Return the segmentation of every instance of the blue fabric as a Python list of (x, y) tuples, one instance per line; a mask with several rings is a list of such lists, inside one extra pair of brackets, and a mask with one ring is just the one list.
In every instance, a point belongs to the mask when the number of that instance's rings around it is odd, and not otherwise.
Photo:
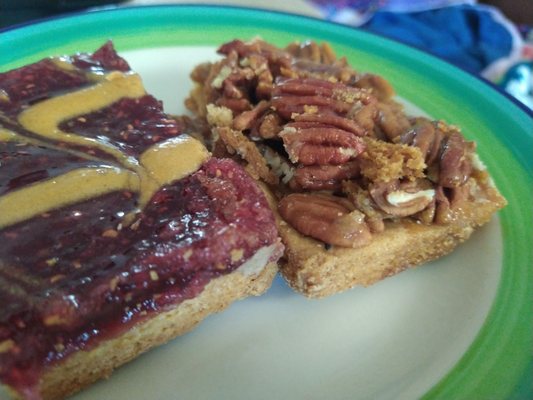
[(369, 30), (415, 46), (441, 57), (457, 65), (473, 72), (478, 73), (495, 60), (510, 55), (512, 48), (512, 36), (504, 26), (494, 20), (491, 13), (478, 7), (467, 5), (461, 5), (414, 13), (404, 13), (378, 12), (362, 27)]

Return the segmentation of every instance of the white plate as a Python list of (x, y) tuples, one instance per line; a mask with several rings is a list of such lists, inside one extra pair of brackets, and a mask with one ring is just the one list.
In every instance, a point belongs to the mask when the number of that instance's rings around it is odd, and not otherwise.
[(257, 35), (279, 44), (307, 38), (330, 41), (356, 68), (381, 73), (398, 89), (399, 95), (426, 113), (463, 127), (467, 135), (478, 142), (481, 155), (511, 205), (452, 254), (437, 261), (387, 279), (371, 287), (359, 288), (323, 300), (308, 300), (289, 289), (279, 277), (265, 296), (243, 300), (222, 313), (210, 317), (192, 332), (150, 352), (116, 371), (108, 381), (99, 382), (73, 398), (77, 400), (202, 399), (412, 399), (423, 396), (427, 399), (471, 398), (488, 393), (499, 399), (510, 394), (530, 359), (531, 303), (531, 192), (528, 147), (531, 136), (528, 115), (503, 95), (464, 72), (416, 50), (360, 31), (298, 16), (234, 8), (190, 6), (103, 11), (40, 23), (0, 34), (0, 71), (53, 55), (93, 50), (110, 37), (120, 52), (142, 76), (148, 92), (163, 100), (166, 112), (184, 113), (183, 101), (191, 86), (188, 74), (197, 63), (216, 58), (214, 47), (235, 37), (247, 39)]
[[(235, 399), (341, 399), (357, 387), (357, 399), (411, 399), (421, 397), (450, 370), (470, 346), (486, 317), (495, 295), (499, 278), (502, 253), (500, 228), (497, 221), (493, 221), (451, 255), (416, 270), (408, 271), (368, 288), (359, 288), (324, 300), (308, 300), (295, 293), (279, 277), (266, 295), (241, 301), (222, 314), (210, 317), (191, 333), (145, 355), (115, 373), (110, 381), (101, 383), (74, 398), (80, 400), (111, 398), (116, 400), (143, 399), (212, 399), (216, 398)], [(217, 58), (214, 47), (182, 46), (122, 52), (134, 71), (139, 72), (148, 91), (163, 101), (165, 110), (170, 113), (186, 113), (183, 101), (192, 86), (189, 77), (190, 71), (199, 63)], [(476, 250), (482, 246), (491, 249), (479, 257)]]

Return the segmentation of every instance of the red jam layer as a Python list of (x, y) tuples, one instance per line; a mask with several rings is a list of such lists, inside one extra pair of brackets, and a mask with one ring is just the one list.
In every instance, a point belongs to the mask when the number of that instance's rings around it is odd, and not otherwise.
[[(23, 393), (37, 385), (44, 368), (78, 350), (91, 348), (103, 340), (114, 337), (145, 318), (198, 295), (210, 280), (235, 270), (261, 248), (278, 242), (274, 218), (260, 189), (241, 167), (229, 160), (211, 159), (190, 176), (160, 188), (142, 210), (138, 210), (138, 194), (128, 191), (117, 191), (44, 213), (0, 230), (0, 376), (0, 380)], [(117, 56), (109, 42), (92, 55), (79, 55), (68, 59), (77, 69), (64, 69), (47, 60), (0, 75), (0, 89), (9, 97), (0, 101), (0, 127), (20, 135), (16, 141), (0, 141), (0, 196), (83, 167), (118, 166), (119, 162), (107, 154), (61, 142), (52, 142), (24, 130), (17, 122), (17, 114), (36, 102), (91, 85), (84, 72), (129, 71), (127, 63)], [(147, 94), (137, 99), (122, 99), (102, 109), (61, 123), (62, 130), (111, 144), (129, 157), (137, 158), (150, 145), (181, 134), (182, 127), (164, 114), (161, 103)]]
[[(52, 212), (0, 231), (0, 303), (7, 306), (0, 308), (0, 342), (13, 341), (10, 350), (0, 354), (0, 379), (15, 387), (25, 387), (36, 382), (43, 367), (63, 358), (76, 350), (89, 348), (102, 340), (119, 334), (144, 316), (198, 295), (210, 280), (235, 270), (261, 247), (273, 244), (277, 236), (273, 216), (261, 192), (242, 169), (232, 161), (211, 159), (195, 174), (160, 190), (131, 226), (117, 229), (123, 215), (134, 208), (134, 198), (130, 192), (116, 193)], [(242, 259), (232, 259), (230, 252), (235, 249), (242, 249)]]

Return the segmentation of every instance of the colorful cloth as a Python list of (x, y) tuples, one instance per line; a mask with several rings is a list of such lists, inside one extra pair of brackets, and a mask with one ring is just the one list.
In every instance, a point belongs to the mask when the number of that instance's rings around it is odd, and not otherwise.
[(519, 27), (530, 36), (525, 36), (496, 8), (477, 4), (473, 1), (447, 0), (340, 0), (336, 1), (315, 0), (311, 1), (319, 7), (326, 19), (362, 28), (406, 43), (438, 56), (462, 68), (486, 78), (496, 83), (529, 107), (533, 109), (533, 39), (527, 27)]

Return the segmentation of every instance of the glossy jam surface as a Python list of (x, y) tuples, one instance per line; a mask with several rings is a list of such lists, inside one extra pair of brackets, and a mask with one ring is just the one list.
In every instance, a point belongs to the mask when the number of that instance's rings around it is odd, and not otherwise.
[[(256, 187), (243, 170), (232, 162), (212, 159), (201, 170), (175, 184), (162, 188), (129, 227), (119, 227), (122, 217), (135, 207), (135, 199), (130, 192), (116, 193), (49, 213), (0, 231), (0, 260), (0, 303), (7, 306), (0, 309), (0, 343), (8, 343), (9, 350), (0, 354), (0, 376), (12, 385), (23, 386), (36, 377), (44, 365), (119, 332), (146, 314), (196, 296), (211, 279), (236, 269), (259, 248), (274, 242), (276, 233), (271, 214)], [(238, 259), (232, 258), (232, 250), (243, 251)]]
[[(0, 75), (0, 90), (7, 94), (0, 102), (0, 213), (18, 214), (17, 201), (46, 187), (61, 187), (44, 205), (27, 203), (35, 209), (19, 218), (0, 215), (0, 322), (0, 380), (22, 392), (36, 386), (44, 368), (78, 350), (90, 348), (102, 340), (113, 337), (152, 313), (160, 311), (199, 294), (210, 280), (235, 270), (260, 248), (275, 243), (277, 236), (273, 216), (260, 190), (240, 166), (229, 160), (207, 160), (202, 147), (180, 135), (182, 127), (164, 114), (160, 102), (146, 94), (122, 98), (103, 107), (64, 120), (48, 134), (29, 130), (19, 115), (37, 104), (100, 83), (100, 76), (115, 71), (128, 74), (127, 64), (107, 45), (94, 54), (53, 61), (48, 60)], [(94, 191), (87, 184), (101, 183), (105, 189)], [(72, 191), (68, 186), (69, 181), (79, 185)], [(174, 174), (167, 171), (172, 165), (178, 171)], [(109, 75), (109, 81), (124, 77)]]
[(55, 177), (71, 170), (75, 168), (100, 165), (98, 161), (94, 161), (74, 155), (42, 146), (37, 146), (22, 142), (8, 142), (4, 143), (0, 143), (0, 159), (2, 163), (0, 167), (0, 196), (9, 191), (46, 179)]

